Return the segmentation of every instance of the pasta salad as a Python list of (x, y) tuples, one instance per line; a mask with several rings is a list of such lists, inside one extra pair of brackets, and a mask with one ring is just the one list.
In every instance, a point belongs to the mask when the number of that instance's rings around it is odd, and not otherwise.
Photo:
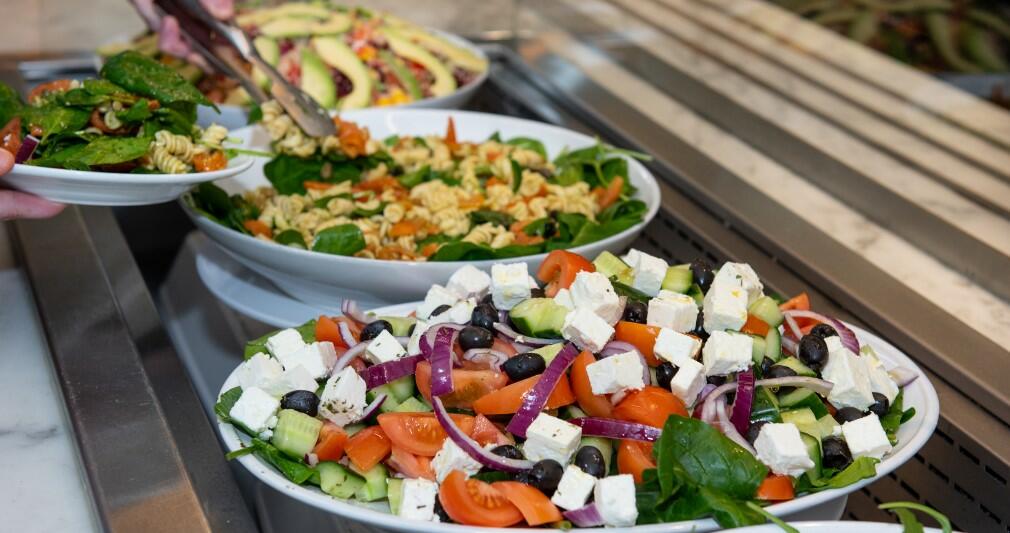
[(229, 131), (218, 124), (202, 129), (195, 125), (197, 104), (211, 105), (197, 89), (172, 70), (135, 52), (127, 52), (108, 59), (99, 79), (77, 80), (62, 79), (40, 85), (33, 89), (25, 102), (8, 86), (0, 84), (0, 124), (5, 124), (0, 134), (0, 147), (15, 154), (17, 163), (74, 170), (143, 173), (178, 174), (219, 170), (227, 167), (228, 157), (222, 145)]
[(629, 183), (627, 156), (645, 156), (601, 144), (562, 153), (550, 160), (543, 144), (536, 139), (522, 137), (504, 140), (497, 134), (481, 142), (457, 140), (451, 119), (444, 135), (390, 137), (381, 141), (370, 137), (368, 130), (337, 118), (339, 134), (321, 139), (306, 136), (274, 101), (262, 105), (262, 123), (271, 136), (276, 154), (263, 170), (271, 185), (232, 199), (211, 184), (200, 185), (190, 197), (193, 206), (219, 222), (263, 240), (328, 253), (389, 260), (440, 261), (475, 260), (524, 256), (590, 243), (618, 233), (642, 221), (647, 205), (633, 197), (636, 191)]

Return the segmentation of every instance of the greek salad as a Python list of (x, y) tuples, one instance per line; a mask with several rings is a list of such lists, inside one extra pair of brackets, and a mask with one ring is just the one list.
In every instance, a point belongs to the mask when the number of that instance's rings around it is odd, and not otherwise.
[(811, 310), (806, 293), (784, 301), (768, 293), (749, 264), (728, 262), (715, 269), (703, 260), (678, 266), (634, 248), (622, 258), (606, 251), (593, 261), (562, 249), (551, 252), (532, 277), (524, 263), (493, 265), (489, 274), (467, 264), (430, 290), (411, 316), (374, 316), (345, 301), (341, 317), (322, 316), (299, 327), (272, 333), (248, 343), (235, 387), (222, 393), (216, 408), (218, 416), (249, 436), (230, 457), (255, 454), (296, 484), (314, 485), (333, 498), (388, 502), (390, 512), (406, 519), (494, 527), (519, 525), (561, 527), (628, 526), (712, 517), (725, 528), (762, 523), (771, 517), (763, 506), (874, 477), (877, 463), (893, 449), (898, 427), (916, 414), (902, 405), (902, 389), (918, 375), (907, 368), (886, 368), (868, 345), (863, 347), (845, 323)]

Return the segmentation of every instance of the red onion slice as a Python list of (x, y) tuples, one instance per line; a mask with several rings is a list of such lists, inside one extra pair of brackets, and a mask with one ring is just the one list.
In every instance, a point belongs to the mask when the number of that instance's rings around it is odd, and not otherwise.
[(691, 417), (700, 419), (705, 400), (710, 393), (714, 391), (717, 387), (711, 383), (707, 383), (700, 392), (695, 402), (695, 407)]
[(367, 324), (369, 320), (368, 316), (362, 311), (355, 300), (346, 299), (341, 302), (341, 310), (343, 315), (363, 325)]
[(452, 349), (457, 332), (451, 328), (443, 327), (437, 327), (430, 358), (431, 368), (431, 393), (433, 397), (451, 393), (453, 389), (452, 370), (452, 362), (453, 358)]
[(536, 417), (544, 408), (550, 395), (571, 364), (579, 353), (579, 349), (572, 343), (567, 343), (546, 368), (541, 377), (528, 393), (524, 397), (522, 404), (505, 429), (513, 434), (525, 438), (527, 429)]
[(909, 369), (902, 367), (896, 367), (887, 372), (898, 387), (904, 387), (916, 380), (919, 376), (919, 374)]
[[(802, 338), (802, 333), (798, 325), (795, 320), (792, 316), (788, 314), (784, 314), (786, 326), (785, 334), (790, 334), (794, 337), (797, 342)], [(786, 335), (783, 335), (784, 338)]]
[(426, 357), (430, 358), (432, 352), (434, 347), (434, 343), (436, 335), (439, 330), (447, 328), (457, 332), (461, 330), (466, 326), (452, 323), (441, 323), (430, 326), (419, 341), (419, 347), (421, 351)]
[(339, 321), (338, 326), (343, 342), (349, 347), (347, 348), (352, 348), (358, 344), (358, 341), (354, 337), (348, 325), (345, 321)]
[(516, 331), (503, 322), (496, 322), (493, 327), (510, 341), (526, 344), (540, 346), (559, 343), (565, 341), (562, 339), (556, 339), (536, 338), (525, 336)]
[(432, 396), (432, 405), (436, 418), (451, 440), (475, 460), (489, 468), (501, 471), (513, 473), (524, 471), (533, 467), (533, 461), (508, 458), (496, 455), (485, 449), (459, 428), (448, 414), (440, 398)]
[(416, 369), (417, 363), (425, 359), (420, 355), (415, 355), (383, 363), (369, 366), (358, 373), (366, 383), (366, 389), (370, 390), (374, 388), (385, 384), (389, 382), (414, 373)]
[(509, 359), (509, 355), (497, 350), (486, 348), (475, 348), (464, 352), (462, 359), (468, 361), (480, 364), (485, 364), (499, 372), (502, 364)]
[(371, 403), (366, 406), (361, 416), (353, 422), (357, 422), (367, 419), (376, 413), (387, 398), (387, 394), (383, 393), (375, 397)]
[(661, 433), (660, 429), (643, 424), (605, 418), (593, 417), (582, 417), (569, 420), (569, 422), (581, 427), (583, 436), (595, 436), (618, 439), (626, 439), (653, 442), (657, 440)]
[(798, 351), (798, 342), (789, 337), (783, 336), (780, 339), (782, 350), (789, 354), (796, 355)]
[(348, 350), (338, 358), (331, 372), (331, 375), (337, 373), (346, 368), (350, 361), (359, 356), (367, 347), (369, 343), (361, 342)]
[(750, 425), (750, 417), (755, 389), (755, 379), (753, 370), (749, 369), (737, 375), (737, 390), (732, 409), (732, 415), (730, 419), (738, 432), (745, 435)]
[(22, 143), (15, 155), (15, 162), (19, 164), (24, 163), (30, 159), (34, 153), (40, 141), (39, 139), (31, 135), (27, 135), (22, 141)]
[[(821, 379), (799, 376), (786, 377), (757, 380), (753, 386), (766, 386), (770, 387), (785, 386), (795, 386), (807, 388), (822, 396), (827, 396), (833, 387), (832, 383)], [(705, 399), (703, 404), (700, 418), (704, 421), (709, 421), (714, 419), (716, 415), (715, 408), (716, 401), (728, 392), (736, 390), (739, 382), (728, 382), (713, 390)]]
[(563, 516), (570, 521), (576, 526), (585, 528), (603, 526), (604, 522), (595, 502), (592, 502), (578, 509), (562, 512)]
[(854, 353), (860, 355), (860, 344), (854, 332), (842, 322), (832, 317), (811, 311), (799, 310), (788, 310), (783, 312), (784, 316), (788, 319), (793, 318), (810, 318), (831, 325), (837, 332), (843, 345)]
[(725, 436), (752, 454), (757, 455), (754, 449), (750, 444), (737, 430), (727, 413), (727, 408), (725, 398), (719, 398), (716, 404), (716, 415), (719, 423), (717, 427)]

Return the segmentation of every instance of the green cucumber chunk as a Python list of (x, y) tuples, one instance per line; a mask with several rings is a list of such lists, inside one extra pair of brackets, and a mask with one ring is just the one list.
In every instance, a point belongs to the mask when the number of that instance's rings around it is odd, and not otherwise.
[(540, 355), (545, 359), (545, 364), (549, 364), (560, 352), (563, 347), (564, 343), (556, 343), (543, 346), (532, 351), (532, 352)]
[(398, 402), (402, 402), (413, 396), (415, 392), (415, 383), (413, 375), (408, 375), (390, 382), (386, 384), (392, 393), (393, 398)]
[(402, 337), (409, 336), (411, 327), (418, 321), (413, 317), (381, 316), (379, 316), (376, 320), (380, 319), (389, 322), (392, 327), (392, 334), (395, 336)]
[(839, 426), (838, 422), (829, 414), (825, 414), (818, 419), (818, 425), (822, 439), (833, 434), (835, 428)]
[(776, 328), (781, 325), (784, 319), (782, 312), (780, 310), (776, 301), (770, 297), (766, 296), (762, 296), (749, 305), (748, 312), (765, 322), (772, 328)]
[(399, 404), (389, 383), (379, 386), (367, 391), (366, 396), (367, 402), (372, 402), (375, 398), (381, 394), (386, 394), (386, 398), (378, 409), (382, 413), (395, 412)]
[(403, 486), (403, 479), (395, 478), (387, 478), (387, 496), (391, 514), (398, 515), (402, 500)]
[(614, 449), (613, 440), (601, 437), (583, 437), (580, 442), (579, 447), (580, 448), (587, 446), (595, 446), (601, 453), (605, 462), (605, 472), (609, 472), (614, 453)]
[(790, 423), (796, 425), (804, 433), (819, 435), (818, 424), (817, 418), (809, 408), (804, 407), (801, 408), (781, 410), (781, 415), (783, 423)]
[(753, 343), (752, 346), (752, 359), (755, 365), (760, 366), (766, 354), (766, 341), (764, 337), (762, 337), (751, 335)]
[(690, 288), (686, 293), (687, 295), (691, 296), (699, 307), (704, 307), (704, 294), (700, 287), (697, 283), (693, 283)]
[(363, 474), (364, 482), (355, 493), (355, 498), (360, 501), (373, 501), (385, 498), (387, 495), (387, 482), (388, 472), (382, 464), (378, 464)]
[(604, 251), (592, 262), (597, 272), (601, 272), (608, 278), (617, 278), (619, 282), (629, 285), (633, 282), (633, 275), (632, 268), (621, 259), (609, 251)]
[(324, 461), (319, 463), (316, 468), (320, 474), (320, 487), (323, 492), (336, 498), (345, 499), (353, 497), (358, 490), (365, 484), (365, 480), (345, 467), (335, 462)]
[(789, 408), (793, 409), (800, 408), (805, 408), (810, 410), (816, 418), (820, 418), (828, 414), (828, 410), (817, 393), (805, 388), (800, 387), (786, 393), (778, 395), (779, 405), (783, 408)]
[(363, 423), (358, 423), (354, 424), (350, 424), (344, 427), (344, 431), (348, 434), (349, 437), (352, 436), (366, 427), (368, 427)]
[(689, 291), (693, 283), (693, 276), (689, 268), (678, 266), (672, 266), (668, 268), (661, 286), (662, 289), (685, 294)]
[(816, 481), (821, 477), (822, 465), (822, 459), (820, 439), (801, 431), (800, 435), (809, 456), (815, 465), (805, 472), (811, 481)]
[(411, 397), (398, 405), (395, 412), (431, 412), (432, 408), (416, 398)]
[(322, 421), (298, 411), (283, 408), (278, 415), (278, 420), (270, 442), (280, 451), (293, 458), (301, 460), (313, 449), (317, 441), (319, 433), (323, 425)]
[(776, 365), (784, 366), (793, 370), (799, 376), (812, 377), (816, 377), (816, 372), (815, 372), (804, 364), (796, 357), (787, 357), (776, 362)]
[(562, 338), (561, 331), (569, 309), (555, 302), (550, 298), (531, 298), (521, 302), (510, 311), (509, 316), (519, 332), (525, 335), (538, 338)]
[(770, 328), (768, 333), (765, 338), (765, 356), (774, 361), (778, 361), (782, 358), (781, 345), (781, 335), (777, 328)]

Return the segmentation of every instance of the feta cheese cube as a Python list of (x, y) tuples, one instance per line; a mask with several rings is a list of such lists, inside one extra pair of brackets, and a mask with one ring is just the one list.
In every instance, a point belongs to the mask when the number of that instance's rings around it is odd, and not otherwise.
[(677, 366), (681, 366), (681, 362), (687, 360), (694, 360), (701, 349), (702, 344), (700, 340), (693, 336), (680, 333), (664, 327), (660, 329), (659, 333), (654, 344), (654, 354), (659, 357), (668, 361)]
[(829, 402), (837, 408), (852, 407), (864, 411), (874, 403), (870, 378), (866, 363), (863, 357), (858, 356), (843, 346), (840, 340), (836, 335), (825, 339), (829, 351), (828, 360), (822, 370), (822, 378), (834, 384), (827, 398)]
[(575, 310), (575, 305), (570, 290), (565, 288), (561, 288), (556, 294), (553, 299), (555, 303), (571, 310)]
[(654, 296), (659, 293), (669, 265), (662, 259), (643, 252), (638, 251), (634, 254), (629, 253), (628, 258), (633, 261), (627, 264), (632, 267), (633, 275), (633, 288), (650, 296)]
[(455, 293), (437, 284), (431, 287), (426, 294), (424, 301), (418, 307), (416, 311), (416, 316), (420, 319), (428, 319), (433, 311), (437, 308), (443, 305), (453, 306), (459, 299)]
[(585, 505), (595, 486), (597, 478), (585, 472), (575, 465), (567, 465), (563, 475), (551, 500), (556, 505), (566, 510), (572, 510), (580, 508)]
[(730, 333), (723, 331), (714, 331), (704, 345), (702, 353), (707, 376), (720, 375), (726, 375), (733, 372), (745, 370), (750, 366), (752, 359), (753, 340), (749, 335), (743, 334)]
[(509, 310), (522, 301), (531, 297), (531, 288), (529, 284), (528, 267), (526, 263), (520, 263), (504, 264), (500, 263), (492, 265), (491, 274), (491, 287), (493, 303), (498, 309)]
[(893, 448), (876, 414), (872, 413), (856, 420), (844, 423), (841, 429), (844, 438), (854, 459), (862, 457), (871, 457), (880, 459)]
[(757, 457), (776, 474), (796, 477), (815, 465), (809, 456), (798, 429), (793, 423), (769, 423), (762, 426), (754, 445)]
[(278, 361), (261, 352), (254, 355), (240, 365), (237, 378), (239, 383), (243, 390), (253, 387), (266, 390), (282, 377), (284, 369)]
[(370, 341), (365, 350), (366, 359), (375, 364), (379, 364), (395, 360), (405, 356), (407, 352), (397, 339), (387, 330), (382, 330), (379, 335)]
[(284, 355), (278, 356), (278, 358), (285, 369), (293, 368), (297, 366), (303, 366), (316, 379), (321, 379), (328, 376), (336, 361), (336, 353), (334, 345), (328, 341), (316, 342), (305, 345), (298, 351)]
[(319, 414), (341, 427), (358, 420), (363, 413), (366, 405), (365, 391), (367, 386), (364, 381), (352, 367), (348, 367), (337, 373), (332, 375), (327, 382), (320, 398)]
[(580, 348), (595, 353), (601, 351), (614, 334), (615, 330), (611, 325), (592, 311), (585, 308), (578, 308), (567, 315), (561, 332), (564, 338), (575, 343)]
[(619, 297), (613, 288), (609, 279), (601, 273), (595, 272), (580, 271), (576, 275), (575, 279), (570, 288), (571, 297), (575, 308), (584, 308), (590, 310), (611, 325), (616, 324), (620, 319), (623, 311)]
[(301, 335), (298, 331), (292, 328), (288, 328), (280, 331), (267, 339), (265, 346), (271, 354), (283, 363), (282, 357), (301, 350), (306, 344)]
[(747, 292), (738, 284), (734, 285), (729, 282), (717, 285), (714, 280), (703, 301), (704, 315), (703, 325), (705, 330), (710, 333), (717, 331), (732, 330), (738, 330), (745, 324), (747, 317)]
[(279, 399), (256, 387), (251, 387), (243, 390), (242, 394), (232, 407), (229, 413), (230, 418), (255, 434), (263, 435), (276, 425), (277, 421), (276, 414), (280, 407)]
[(649, 300), (647, 316), (647, 324), (667, 328), (680, 333), (692, 331), (696, 325), (698, 314), (698, 307), (693, 297), (687, 295), (665, 290), (660, 290), (657, 297)]
[(425, 521), (430, 521), (434, 518), (435, 502), (438, 491), (438, 483), (422, 478), (403, 480), (401, 501), (398, 514), (402, 518)]
[(721, 267), (713, 280), (713, 286), (722, 277), (722, 281), (737, 284), (742, 287), (747, 294), (747, 304), (748, 306), (763, 295), (763, 286), (756, 273), (750, 265), (745, 263), (739, 263), (727, 262)]
[(419, 355), (422, 353), (420, 347), (420, 340), (430, 326), (426, 321), (418, 320), (415, 324), (413, 332), (411, 334), (407, 347), (407, 354), (410, 356)]
[(432, 460), (431, 465), (435, 473), (437, 481), (440, 483), (454, 470), (461, 470), (469, 477), (479, 472), (482, 468), (482, 464), (474, 459), (450, 439), (446, 437), (441, 448)]
[(895, 382), (879, 360), (873, 353), (861, 356), (864, 360), (867, 370), (872, 392), (882, 394), (892, 403), (899, 392), (899, 388)]
[(581, 437), (581, 428), (575, 425), (545, 413), (540, 413), (527, 430), (523, 450), (527, 459), (534, 462), (546, 459), (552, 459), (558, 461), (561, 465), (566, 465), (578, 447)]
[(280, 379), (273, 383), (269, 388), (263, 390), (275, 396), (280, 397), (294, 390), (305, 390), (315, 393), (318, 388), (318, 383), (308, 370), (303, 366), (299, 365), (292, 368), (286, 369)]
[(642, 363), (641, 358), (636, 352), (627, 352), (608, 357), (587, 365), (586, 372), (594, 394), (608, 394), (627, 389), (641, 389), (645, 387), (644, 376), (645, 368)]
[(638, 515), (635, 495), (636, 491), (633, 477), (630, 473), (612, 476), (598, 480), (594, 492), (594, 499), (602, 519), (606, 525), (616, 527), (627, 527), (635, 525)]
[(700, 392), (704, 387), (707, 382), (706, 379), (704, 365), (692, 359), (686, 359), (678, 363), (678, 367), (670, 383), (671, 392), (685, 403), (686, 406), (692, 406), (695, 402)]
[(430, 317), (429, 321), (431, 325), (444, 323), (467, 324), (471, 319), (475, 304), (469, 300), (455, 303), (447, 310), (435, 316)]
[(465, 265), (452, 274), (447, 283), (446, 289), (453, 293), (460, 299), (475, 298), (479, 299), (487, 293), (490, 287), (491, 279), (488, 274), (471, 265)]

